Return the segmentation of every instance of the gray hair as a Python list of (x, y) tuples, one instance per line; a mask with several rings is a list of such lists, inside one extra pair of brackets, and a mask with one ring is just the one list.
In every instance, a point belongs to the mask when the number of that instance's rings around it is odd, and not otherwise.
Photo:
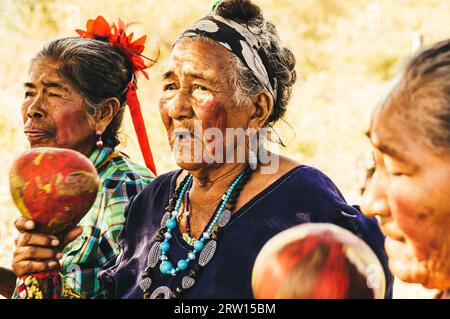
[[(272, 69), (277, 85), (277, 99), (274, 103), (273, 109), (265, 125), (271, 126), (284, 116), (292, 93), (293, 86), (296, 81), (296, 74), (295, 67), (296, 61), (292, 52), (288, 48), (283, 47), (274, 24), (263, 17), (261, 9), (250, 1), (246, 0), (227, 0), (220, 3), (215, 9), (215, 14), (227, 19), (233, 20), (243, 25), (253, 32), (255, 36), (261, 44), (261, 48), (265, 53), (268, 59), (268, 63)], [(242, 103), (252, 96), (260, 93), (265, 89), (262, 85), (251, 72), (237, 56), (233, 55), (226, 71), (231, 85), (236, 88), (234, 95), (235, 100), (238, 104)]]
[(108, 42), (107, 39), (100, 38), (94, 39), (88, 39), (77, 37), (69, 37), (55, 40), (45, 45), (32, 61), (31, 67), (37, 62), (47, 59), (55, 61), (59, 63), (59, 74), (66, 79), (84, 96), (88, 114), (94, 122), (94, 115), (98, 112), (103, 101), (110, 98), (116, 98), (120, 101), (121, 106), (102, 136), (105, 146), (113, 147), (117, 146), (120, 142), (117, 135), (122, 123), (125, 105), (126, 105), (126, 91), (128, 82), (132, 79), (136, 81), (132, 74), (132, 66), (130, 60), (123, 53)]
[[(417, 54), (407, 63), (400, 86), (403, 98), (406, 99), (405, 104), (408, 107), (422, 108), (424, 111), (418, 122), (420, 131), (427, 137), (431, 145), (440, 148), (450, 151), (450, 38), (433, 45)], [(425, 103), (417, 104), (418, 100), (424, 97), (429, 100)], [(412, 111), (410, 108), (408, 112)]]

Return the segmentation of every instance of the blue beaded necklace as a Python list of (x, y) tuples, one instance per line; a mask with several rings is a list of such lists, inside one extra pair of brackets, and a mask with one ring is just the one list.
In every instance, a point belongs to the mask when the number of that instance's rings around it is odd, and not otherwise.
[(235, 189), (245, 174), (244, 170), (233, 182), (225, 194), (223, 195), (221, 204), (217, 210), (213, 219), (206, 231), (202, 234), (201, 238), (194, 243), (193, 250), (188, 253), (186, 259), (180, 259), (175, 268), (172, 263), (168, 258), (167, 254), (170, 250), (170, 244), (169, 242), (172, 237), (172, 230), (178, 226), (177, 217), (185, 194), (190, 186), (193, 177), (189, 174), (186, 182), (182, 188), (174, 209), (171, 214), (171, 218), (165, 223), (166, 231), (164, 234), (164, 241), (160, 244), (161, 254), (160, 258), (161, 262), (159, 269), (162, 274), (176, 276), (179, 271), (185, 270), (189, 267), (189, 263), (196, 258), (196, 256), (204, 247), (207, 241), (210, 239), (212, 231), (217, 224), (229, 200)]
[[(161, 221), (161, 227), (149, 252), (147, 259), (147, 266), (142, 274), (139, 282), (139, 286), (143, 292), (144, 299), (170, 298), (177, 298), (185, 291), (193, 287), (199, 275), (211, 260), (216, 252), (218, 235), (222, 232), (231, 219), (232, 212), (236, 202), (244, 186), (251, 177), (253, 170), (250, 166), (247, 166), (236, 179), (225, 193), (224, 193), (205, 228), (201, 237), (194, 246), (193, 250), (189, 252), (187, 258), (179, 260), (175, 268), (169, 260), (167, 255), (170, 250), (170, 244), (169, 242), (172, 237), (172, 231), (177, 225), (177, 215), (180, 209), (185, 193), (187, 195), (192, 184), (192, 176), (188, 173), (175, 190), (173, 196), (169, 201), (166, 211)], [(167, 286), (161, 286), (151, 291), (152, 283), (151, 274), (159, 263), (160, 269), (164, 276), (169, 275), (176, 277), (177, 273), (190, 268), (189, 272), (184, 275), (179, 285), (173, 290)], [(191, 265), (193, 259), (197, 259), (196, 265)]]

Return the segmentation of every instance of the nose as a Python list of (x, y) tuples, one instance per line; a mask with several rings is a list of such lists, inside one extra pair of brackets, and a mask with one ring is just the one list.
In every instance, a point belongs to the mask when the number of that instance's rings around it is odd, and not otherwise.
[(43, 118), (45, 115), (45, 113), (41, 106), (42, 106), (42, 98), (38, 95), (29, 106), (27, 110), (27, 117), (30, 118)]
[(366, 216), (373, 217), (373, 216), (388, 217), (390, 214), (387, 200), (386, 193), (388, 189), (387, 177), (382, 175), (384, 174), (376, 170), (368, 184), (364, 192), (361, 205), (361, 209)]
[(191, 102), (189, 93), (187, 92), (180, 91), (178, 94), (171, 99), (166, 102), (168, 107), (168, 114), (172, 119), (177, 120), (190, 119), (193, 115), (193, 110)]

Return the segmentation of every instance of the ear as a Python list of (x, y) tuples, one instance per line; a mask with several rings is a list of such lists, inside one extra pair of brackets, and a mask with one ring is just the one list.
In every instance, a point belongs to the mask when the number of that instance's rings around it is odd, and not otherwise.
[(110, 98), (101, 102), (100, 106), (95, 115), (96, 123), (96, 131), (100, 130), (104, 132), (114, 117), (117, 113), (120, 107), (120, 103), (118, 99), (116, 98)]
[(252, 97), (252, 105), (250, 113), (250, 117), (249, 128), (253, 128), (258, 130), (265, 125), (267, 120), (272, 112), (273, 108), (273, 98), (265, 91), (264, 91)]

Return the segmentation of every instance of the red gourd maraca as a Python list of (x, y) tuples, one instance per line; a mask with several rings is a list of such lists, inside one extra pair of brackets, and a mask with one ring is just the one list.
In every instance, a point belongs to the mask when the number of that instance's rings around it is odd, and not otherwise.
[(332, 224), (308, 223), (288, 229), (275, 236), (267, 242), (258, 255), (254, 265), (252, 277), (252, 285), (254, 297), (260, 299), (344, 299), (367, 298), (383, 298), (385, 291), (385, 276), (381, 265), (377, 257), (365, 242), (355, 235), (347, 230)]
[(99, 181), (96, 169), (90, 161), (82, 154), (73, 150), (60, 148), (44, 147), (33, 149), (24, 153), (14, 161), (9, 173), (10, 189), (14, 202), (23, 216), (34, 221), (37, 225), (37, 231), (54, 235), (63, 234), (69, 229), (77, 225), (93, 204), (97, 196)]

